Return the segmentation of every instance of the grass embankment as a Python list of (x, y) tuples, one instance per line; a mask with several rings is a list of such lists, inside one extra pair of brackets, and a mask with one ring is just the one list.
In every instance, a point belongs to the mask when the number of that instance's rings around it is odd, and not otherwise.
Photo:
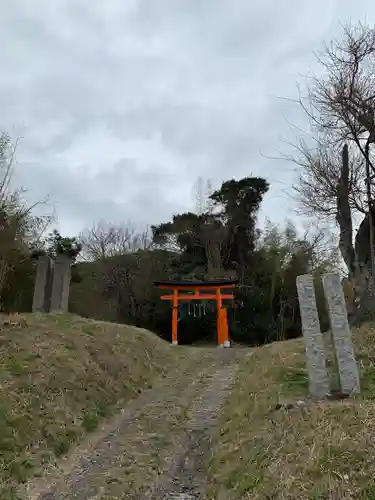
[[(256, 349), (239, 370), (237, 383), (224, 411), (210, 466), (211, 498), (232, 500), (259, 499), (306, 499), (375, 500), (375, 325), (363, 327), (354, 334), (357, 358), (361, 373), (362, 395), (352, 399), (314, 403), (307, 403), (308, 384), (302, 340), (277, 343)], [(306, 401), (306, 406), (298, 406), (298, 400)], [(287, 404), (294, 404), (293, 408), (285, 409)], [(285, 406), (276, 410), (278, 404)]]
[(153, 334), (145, 330), (114, 324), (97, 322), (70, 315), (57, 314), (53, 315), (21, 315), (8, 318), (4, 325), (0, 325), (0, 500), (12, 499), (17, 485), (39, 474), (63, 455), (86, 434), (95, 430), (101, 419), (109, 416), (131, 399), (152, 385), (154, 381), (176, 363), (176, 351)]

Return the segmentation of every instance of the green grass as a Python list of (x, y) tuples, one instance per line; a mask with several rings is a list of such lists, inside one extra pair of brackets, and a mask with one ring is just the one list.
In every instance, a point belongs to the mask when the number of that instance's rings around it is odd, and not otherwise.
[[(307, 400), (308, 384), (303, 343), (299, 340), (273, 344), (253, 350), (240, 367), (234, 389), (222, 412), (219, 429), (214, 437), (208, 475), (209, 499), (244, 500), (248, 499), (297, 500), (375, 500), (375, 457), (373, 453), (375, 438), (375, 327), (367, 325), (355, 333), (356, 353), (361, 373), (362, 395), (349, 400), (312, 403), (302, 407), (283, 409), (301, 399)], [(71, 315), (17, 315), (0, 330), (0, 500), (18, 500), (19, 485), (48, 471), (88, 434), (96, 431), (103, 420), (110, 417), (131, 399), (152, 386), (169, 371), (180, 375), (179, 394), (189, 378), (181, 370), (179, 363), (181, 350), (174, 349), (149, 332), (140, 329), (84, 319)], [(144, 483), (146, 471), (150, 477), (159, 473), (163, 457), (168, 451), (177, 429), (181, 431), (189, 406), (187, 401), (182, 405), (163, 408), (163, 415), (156, 400), (153, 408), (127, 431), (119, 466), (105, 479), (113, 491), (124, 491), (125, 486), (133, 489)], [(195, 358), (210, 357), (206, 349), (193, 349)], [(330, 368), (332, 372), (336, 361), (330, 356)], [(140, 443), (139, 434), (149, 437)]]
[[(303, 344), (301, 340), (277, 343), (254, 350), (252, 354), (240, 368), (236, 385), (222, 415), (209, 468), (210, 498), (224, 498), (229, 500), (262, 499), (282, 500), (287, 499), (310, 500), (314, 499), (329, 500), (375, 500), (375, 456), (373, 452), (375, 437), (375, 327), (367, 324), (354, 334), (358, 364), (360, 365), (362, 394), (349, 400), (310, 403), (303, 407), (295, 406), (296, 400), (308, 400), (308, 382)], [(290, 410), (276, 409), (278, 403), (294, 405)]]
[(0, 500), (15, 499), (17, 486), (36, 476), (65, 454), (88, 433), (95, 431), (102, 420), (108, 417), (145, 389), (151, 387), (159, 376), (163, 376), (177, 362), (176, 351), (152, 333), (136, 328), (90, 320), (67, 314), (46, 315), (14, 315), (5, 323), (0, 332)]
[(290, 393), (295, 394), (304, 394), (308, 389), (309, 384), (307, 371), (303, 369), (298, 369), (282, 367), (275, 367), (272, 376), (279, 381), (279, 390), (284, 394)]

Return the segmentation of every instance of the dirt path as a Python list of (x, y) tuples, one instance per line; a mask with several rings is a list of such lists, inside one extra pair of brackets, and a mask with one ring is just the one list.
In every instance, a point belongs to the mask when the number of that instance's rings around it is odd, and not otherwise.
[(30, 491), (29, 498), (33, 500), (187, 500), (204, 498), (206, 462), (209, 456), (211, 438), (222, 403), (227, 396), (234, 378), (238, 360), (247, 352), (243, 349), (202, 349), (198, 356), (193, 356), (191, 360), (181, 365), (179, 372), (168, 377), (156, 388), (142, 395), (129, 405), (124, 412), (108, 425), (86, 450), (77, 450), (65, 467), (64, 476), (59, 482), (49, 487), (44, 483)]
[(224, 367), (217, 371), (210, 384), (200, 396), (194, 401), (190, 411), (190, 416), (185, 428), (184, 442), (174, 456), (170, 469), (158, 479), (142, 497), (142, 500), (157, 500), (161, 499), (180, 500), (188, 500), (202, 498), (204, 491), (206, 462), (210, 454), (212, 432), (223, 400), (227, 395), (234, 377), (235, 370), (233, 365)]

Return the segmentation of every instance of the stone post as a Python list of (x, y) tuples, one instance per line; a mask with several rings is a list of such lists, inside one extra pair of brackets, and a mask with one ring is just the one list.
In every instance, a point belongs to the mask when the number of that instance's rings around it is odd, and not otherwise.
[(307, 367), (309, 376), (310, 394), (314, 397), (320, 399), (325, 398), (330, 392), (329, 380), (326, 362), (326, 355), (323, 336), (320, 329), (320, 325), (316, 302), (313, 279), (312, 275), (302, 275), (297, 277), (296, 281), (301, 315), (302, 329), (304, 340), (307, 359)]
[(348, 394), (360, 392), (360, 385), (358, 369), (354, 353), (351, 332), (349, 326), (344, 294), (339, 274), (335, 273), (328, 273), (323, 278), (323, 286), (328, 305), (333, 341), (336, 353), (342, 392)]
[(43, 255), (39, 257), (37, 264), (36, 275), (34, 287), (34, 291), (32, 308), (32, 312), (49, 312), (50, 304), (51, 291), (52, 273), (52, 267), (53, 263), (51, 259), (47, 255)]
[(50, 311), (57, 311), (68, 312), (68, 305), (70, 288), (71, 272), (71, 259), (64, 256), (58, 256), (54, 263), (54, 267), (51, 300), (51, 304)]

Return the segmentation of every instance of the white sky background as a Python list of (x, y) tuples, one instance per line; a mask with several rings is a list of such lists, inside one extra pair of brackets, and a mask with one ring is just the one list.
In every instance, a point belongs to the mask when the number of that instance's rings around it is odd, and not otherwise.
[(294, 215), (295, 203), (287, 194), (296, 175), (294, 165), (286, 161), (267, 159), (289, 151), (282, 138), (294, 141), (299, 132), (289, 124), (308, 130), (308, 121), (297, 105), (277, 97), (297, 98), (296, 81), (316, 67), (313, 52), (341, 32), (340, 23), (363, 21), (375, 23), (375, 4), (369, 0), (318, 0), (314, 2), (258, 0), (14, 0), (2, 3), (0, 11), (0, 130), (23, 136), (19, 151), (15, 182), (25, 187), (32, 202), (48, 197), (50, 201), (44, 211), (55, 208), (63, 235), (72, 235), (102, 219), (117, 222), (130, 220), (139, 227), (169, 220), (173, 213), (195, 209), (191, 191), (198, 176), (211, 179), (216, 189), (223, 180), (251, 175), (267, 177), (272, 187), (263, 204), (259, 222), (267, 216), (276, 223)]

